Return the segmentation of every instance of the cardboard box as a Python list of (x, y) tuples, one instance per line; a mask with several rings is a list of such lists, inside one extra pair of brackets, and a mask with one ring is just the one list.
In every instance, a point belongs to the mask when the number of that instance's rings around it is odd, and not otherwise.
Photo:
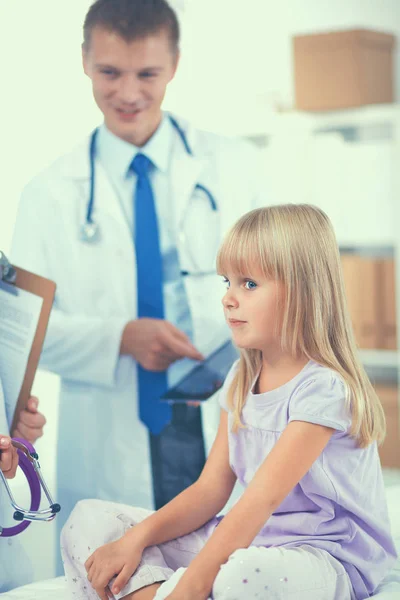
[(382, 466), (390, 468), (400, 468), (400, 437), (399, 414), (399, 396), (397, 386), (381, 385), (374, 385), (375, 389), (383, 407), (386, 419), (386, 437), (383, 445), (379, 448), (379, 452)]
[(380, 338), (380, 323), (378, 318), (380, 310), (378, 291), (378, 260), (361, 256), (357, 254), (342, 254), (341, 259), (347, 302), (352, 322), (355, 337), (357, 345), (363, 349), (375, 349), (379, 348)]
[(349, 309), (356, 341), (358, 346), (363, 349), (378, 349), (397, 350), (397, 328), (395, 278), (395, 261), (391, 258), (373, 258), (350, 253), (343, 253), (341, 257), (342, 269), (345, 287), (347, 304)]
[(394, 102), (394, 56), (395, 36), (389, 34), (361, 29), (295, 36), (293, 40), (296, 108), (311, 111), (334, 110), (370, 104)]
[(380, 333), (380, 338), (378, 348), (393, 350), (397, 349), (397, 338), (396, 297), (395, 282), (396, 278), (395, 271), (395, 259), (386, 258), (379, 261), (378, 283), (379, 307)]

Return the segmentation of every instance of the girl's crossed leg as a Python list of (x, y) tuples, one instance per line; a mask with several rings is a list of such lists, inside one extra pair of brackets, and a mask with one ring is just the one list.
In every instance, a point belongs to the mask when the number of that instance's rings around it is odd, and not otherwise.
[[(273, 600), (354, 600), (354, 596), (349, 578), (343, 566), (327, 552), (307, 545), (289, 548), (276, 547), (272, 548), (252, 547), (236, 551), (221, 569), (214, 583), (212, 596), (213, 600)], [(160, 587), (155, 596), (155, 600), (164, 600), (174, 589), (186, 569), (181, 568), (166, 582)]]
[[(271, 548), (253, 547), (237, 550), (221, 568), (214, 583), (212, 595), (213, 600), (250, 600), (254, 598), (261, 600), (353, 600), (354, 596), (348, 575), (342, 565), (327, 552), (307, 545), (289, 548), (277, 547)], [(131, 527), (143, 520), (151, 511), (108, 502), (89, 500), (78, 503), (64, 528), (62, 535), (62, 551), (68, 584), (76, 600), (97, 600), (97, 596), (87, 579), (84, 564), (91, 553), (100, 546), (118, 539)], [(117, 599), (157, 583), (163, 583), (158, 589), (154, 586), (156, 600), (164, 600), (172, 591), (191, 561), (201, 550), (217, 525), (217, 521), (213, 521), (196, 531), (180, 538), (145, 550), (139, 567)]]

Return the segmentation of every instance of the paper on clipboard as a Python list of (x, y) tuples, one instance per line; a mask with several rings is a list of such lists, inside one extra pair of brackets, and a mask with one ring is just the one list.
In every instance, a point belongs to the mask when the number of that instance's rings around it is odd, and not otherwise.
[(20, 290), (11, 284), (0, 281), (0, 377), (6, 402), (8, 422), (11, 422), (12, 418), (22, 386), (43, 302), (42, 298), (24, 290)]
[[(2, 280), (0, 269), (0, 378), (2, 385), (5, 399), (7, 418), (13, 430), (16, 423), (19, 412), (25, 408), (30, 394), (43, 343), (55, 292), (55, 284), (48, 280), (16, 267), (12, 269), (15, 275), (10, 282)], [(6, 260), (2, 253), (2, 261)]]

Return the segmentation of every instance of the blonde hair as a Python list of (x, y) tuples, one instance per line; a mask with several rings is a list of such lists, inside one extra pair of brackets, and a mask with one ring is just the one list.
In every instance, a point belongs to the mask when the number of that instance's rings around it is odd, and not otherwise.
[[(217, 270), (222, 275), (230, 271), (248, 277), (256, 268), (266, 277), (283, 283), (284, 293), (283, 321), (280, 325), (282, 349), (295, 358), (303, 356), (337, 372), (347, 385), (349, 403), (352, 413), (351, 435), (357, 440), (360, 447), (364, 447), (374, 441), (382, 442), (385, 435), (385, 418), (381, 404), (357, 355), (357, 350), (346, 301), (339, 251), (332, 225), (326, 214), (317, 207), (305, 204), (288, 204), (257, 209), (245, 214), (233, 227), (224, 240), (217, 257)], [(234, 413), (234, 431), (242, 427), (241, 414), (252, 383), (261, 367), (262, 355), (260, 350), (241, 349), (239, 367), (228, 393), (228, 403)]]

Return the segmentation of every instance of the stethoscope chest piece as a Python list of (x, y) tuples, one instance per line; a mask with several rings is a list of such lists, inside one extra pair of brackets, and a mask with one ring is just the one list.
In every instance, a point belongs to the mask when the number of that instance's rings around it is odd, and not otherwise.
[(99, 228), (97, 223), (91, 222), (87, 222), (81, 225), (80, 232), (80, 240), (84, 242), (95, 243), (99, 241), (100, 237), (100, 233)]

